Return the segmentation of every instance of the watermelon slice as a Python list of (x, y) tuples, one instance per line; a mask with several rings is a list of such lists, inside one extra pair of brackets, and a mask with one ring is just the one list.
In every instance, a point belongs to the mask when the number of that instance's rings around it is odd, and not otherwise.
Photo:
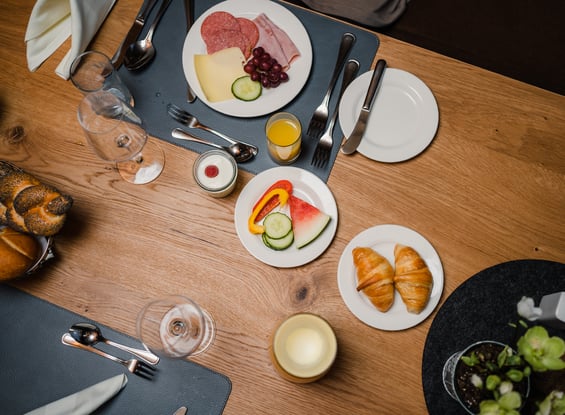
[(288, 202), (293, 229), (295, 242), (298, 249), (303, 248), (317, 238), (324, 230), (330, 221), (331, 217), (307, 202), (295, 196), (290, 195)]

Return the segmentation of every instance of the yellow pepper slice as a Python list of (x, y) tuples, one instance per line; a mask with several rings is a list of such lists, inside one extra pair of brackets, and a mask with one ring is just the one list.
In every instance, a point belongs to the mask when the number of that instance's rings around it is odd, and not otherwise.
[(284, 206), (288, 200), (290, 194), (285, 190), (281, 188), (276, 188), (266, 194), (259, 202), (256, 206), (248, 220), (248, 228), (251, 233), (256, 234), (260, 234), (264, 233), (264, 227), (255, 223), (255, 219), (264, 206), (265, 206), (270, 199), (277, 195), (279, 196), (280, 206)]

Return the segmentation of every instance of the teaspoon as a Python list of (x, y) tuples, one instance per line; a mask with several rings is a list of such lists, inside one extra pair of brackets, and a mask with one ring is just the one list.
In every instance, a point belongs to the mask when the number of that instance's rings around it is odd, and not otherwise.
[(152, 40), (155, 29), (160, 21), (170, 2), (170, 0), (164, 0), (145, 38), (131, 44), (127, 49), (124, 56), (124, 66), (129, 70), (135, 70), (140, 69), (150, 62), (154, 58), (156, 51)]
[(160, 358), (149, 351), (132, 348), (109, 340), (103, 337), (99, 328), (95, 325), (90, 323), (84, 322), (73, 324), (69, 330), (70, 335), (77, 341), (83, 345), (92, 346), (100, 342), (104, 343), (130, 353), (154, 365), (159, 362)]
[(229, 146), (222, 146), (212, 142), (207, 141), (191, 135), (179, 128), (175, 128), (172, 132), (172, 136), (178, 139), (186, 140), (200, 143), (212, 146), (218, 148), (227, 152), (233, 156), (235, 160), (239, 163), (247, 161), (251, 159), (255, 156), (257, 152), (255, 148), (248, 145), (240, 142), (236, 142)]

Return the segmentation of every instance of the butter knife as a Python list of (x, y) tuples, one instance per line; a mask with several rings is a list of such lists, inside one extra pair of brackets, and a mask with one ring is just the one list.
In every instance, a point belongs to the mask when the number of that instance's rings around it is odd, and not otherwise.
[(386, 67), (386, 60), (380, 59), (377, 63), (374, 70), (360, 113), (355, 125), (352, 133), (342, 146), (341, 152), (345, 154), (351, 154), (355, 152), (359, 145), (363, 137), (367, 124), (374, 100), (376, 93), (381, 82), (382, 76)]
[[(187, 34), (190, 29), (193, 23), (193, 19), (192, 0), (185, 0), (185, 11), (187, 23)], [(191, 103), (195, 101), (196, 97), (187, 79), (187, 102)]]
[(125, 52), (131, 43), (135, 41), (141, 32), (145, 24), (145, 20), (158, 0), (145, 0), (135, 20), (124, 39), (118, 48), (111, 60), (114, 67), (117, 69), (122, 65)]

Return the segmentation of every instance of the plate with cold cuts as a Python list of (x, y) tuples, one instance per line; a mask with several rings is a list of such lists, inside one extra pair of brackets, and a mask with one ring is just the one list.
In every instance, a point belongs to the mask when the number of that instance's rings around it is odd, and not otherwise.
[[(312, 173), (304, 169), (288, 166), (281, 166), (266, 170), (250, 180), (241, 192), (235, 206), (234, 220), (237, 233), (240, 240), (249, 253), (262, 262), (275, 267), (288, 268), (300, 266), (312, 261), (321, 255), (331, 243), (337, 230), (338, 218), (337, 206), (332, 193), (325, 183)], [(317, 208), (324, 213), (330, 216), (330, 221), (320, 235), (310, 243), (299, 249), (294, 242), (288, 249), (279, 251), (268, 248), (262, 241), (261, 235), (252, 234), (248, 227), (248, 219), (256, 202), (270, 186), (278, 180), (289, 180), (293, 186), (292, 194)], [(288, 202), (285, 208), (275, 208), (289, 215)]]
[[(394, 331), (406, 329), (415, 326), (427, 318), (438, 304), (443, 290), (444, 282), (444, 275), (440, 257), (430, 242), (414, 230), (398, 225), (386, 224), (372, 227), (363, 231), (353, 238), (346, 247), (343, 252), (338, 265), (338, 286), (342, 297), (346, 305), (355, 316), (369, 326), (383, 330)], [(432, 274), (433, 280), (433, 286), (428, 303), (422, 312), (418, 314), (409, 313), (399, 294), (396, 289), (393, 305), (387, 312), (381, 312), (373, 305), (365, 294), (357, 291), (357, 274), (353, 259), (352, 251), (356, 247), (366, 247), (371, 248), (387, 259), (394, 268), (394, 248), (396, 244), (400, 244), (412, 247), (422, 257)]]
[[(364, 135), (356, 151), (371, 159), (382, 162), (398, 162), (410, 159), (425, 150), (435, 136), (439, 120), (439, 113), (437, 103), (433, 94), (426, 84), (411, 73), (393, 68), (387, 68), (384, 72), (380, 87), (375, 98)], [(339, 107), (339, 117), (340, 125), (346, 137), (352, 133), (366, 94), (373, 72), (369, 71), (356, 78), (345, 91)]]
[[(183, 47), (182, 56), (183, 69), (187, 80), (200, 100), (213, 109), (223, 114), (240, 117), (253, 117), (268, 114), (284, 106), (298, 95), (304, 86), (309, 76), (312, 63), (312, 47), (308, 33), (298, 18), (287, 8), (268, 0), (229, 0), (217, 4), (206, 11), (195, 21), (188, 33)], [(256, 22), (260, 36), (257, 45), (264, 45), (264, 49), (273, 56), (280, 54), (294, 56), (290, 62), (290, 67), (286, 70), (289, 80), (275, 88), (263, 88), (262, 95), (253, 101), (243, 101), (235, 98), (213, 102), (208, 100), (199, 81), (194, 63), (195, 55), (208, 55), (208, 50), (201, 31), (203, 23), (208, 16), (217, 12), (226, 12), (237, 18), (244, 18)], [(279, 29), (288, 36), (295, 49), (288, 45), (288, 39), (284, 40), (284, 35), (268, 37), (264, 34), (272, 30), (276, 33)], [(226, 74), (218, 73), (211, 73), (212, 77), (216, 76), (220, 79)]]

